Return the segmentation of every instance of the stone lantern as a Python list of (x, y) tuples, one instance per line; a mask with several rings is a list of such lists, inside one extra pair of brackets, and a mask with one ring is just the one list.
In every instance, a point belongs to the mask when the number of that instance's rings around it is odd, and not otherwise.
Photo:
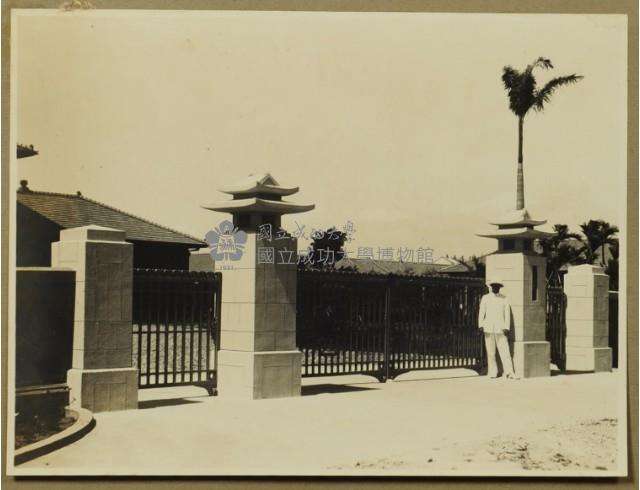
[(289, 187), (281, 186), (269, 173), (257, 175), (252, 174), (240, 182), (220, 189), (221, 192), (232, 195), (232, 201), (225, 201), (203, 206), (206, 209), (214, 211), (231, 213), (233, 217), (233, 224), (241, 230), (248, 231), (256, 231), (260, 225), (269, 224), (276, 229), (281, 226), (281, 216), (285, 214), (291, 214), (309, 211), (314, 209), (316, 205), (301, 205), (282, 200), (283, 197), (293, 195), (299, 191), (299, 187)]
[(527, 377), (548, 376), (550, 372), (550, 344), (546, 340), (545, 330), (546, 320), (546, 258), (537, 252), (534, 245), (536, 239), (548, 238), (555, 234), (535, 229), (538, 226), (544, 224), (546, 220), (533, 220), (525, 208), (513, 212), (498, 220), (489, 223), (498, 227), (494, 230), (477, 235), (498, 240), (498, 249), (486, 257), (486, 274), (488, 278), (498, 276), (502, 278), (504, 286), (501, 292), (508, 298), (512, 312), (512, 323), (514, 334), (513, 355), (514, 367), (518, 376)]
[(282, 215), (305, 212), (314, 209), (314, 205), (302, 205), (282, 200), (298, 191), (298, 187), (282, 187), (269, 173), (250, 176), (238, 184), (220, 189), (233, 197), (230, 200), (202, 206), (206, 209), (232, 214), (232, 222), (223, 222), (214, 234), (217, 241), (213, 245), (212, 255), (218, 261), (227, 254), (222, 264), (222, 275), (220, 349), (218, 356), (218, 391), (220, 395), (253, 399), (295, 396), (300, 395), (301, 377), (301, 354), (296, 347), (296, 313), (297, 239), (280, 229)]

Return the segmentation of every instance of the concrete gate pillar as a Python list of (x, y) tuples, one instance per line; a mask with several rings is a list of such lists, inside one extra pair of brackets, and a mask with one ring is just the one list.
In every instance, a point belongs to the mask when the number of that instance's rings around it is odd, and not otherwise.
[(590, 371), (612, 371), (612, 350), (608, 345), (609, 323), (609, 277), (604, 272), (602, 267), (585, 264), (570, 267), (564, 279), (564, 291), (567, 297), (566, 324), (567, 329), (566, 340), (566, 366), (567, 370)]
[[(242, 259), (235, 263), (232, 269), (222, 270), (220, 349), (218, 356), (218, 391), (220, 395), (254, 399), (299, 396), (301, 387), (301, 354), (296, 347), (296, 289), (297, 265), (259, 263), (259, 249), (274, 246), (258, 238), (256, 233), (248, 232), (247, 242)], [(279, 240), (275, 255), (281, 250), (296, 252), (296, 239)]]
[(505, 254), (501, 253), (496, 253), (486, 258), (486, 267), (487, 279), (498, 275), (504, 282), (504, 286), (501, 291), (507, 298), (511, 306), (513, 337), (513, 363), (517, 375), (524, 378), (550, 375), (550, 344), (546, 341), (545, 330), (546, 296), (546, 261), (544, 257), (514, 253)]
[(501, 293), (506, 296), (511, 306), (513, 337), (513, 356), (514, 368), (518, 376), (524, 378), (546, 376), (550, 376), (550, 346), (545, 337), (546, 307), (546, 259), (534, 250), (534, 240), (554, 235), (534, 228), (547, 221), (532, 219), (525, 209), (514, 212), (502, 219), (491, 223), (498, 226), (498, 230), (478, 235), (498, 239), (498, 250), (486, 258), (486, 274), (488, 279), (494, 276), (500, 276), (504, 283)]
[(138, 370), (132, 367), (132, 295), (133, 245), (125, 241), (125, 232), (93, 225), (60, 231), (60, 241), (52, 243), (52, 266), (70, 268), (76, 271), (75, 301), (72, 368), (67, 372), (67, 382), (70, 388), (70, 406), (90, 409), (94, 412), (119, 410), (137, 408), (138, 396)]
[(253, 399), (299, 396), (301, 389), (301, 354), (296, 347), (297, 240), (280, 230), (281, 214), (298, 213), (313, 209), (314, 205), (299, 205), (283, 201), (281, 197), (295, 193), (299, 189), (280, 186), (270, 174), (264, 174), (250, 177), (237, 185), (221, 190), (232, 195), (234, 200), (202, 206), (206, 209), (232, 213), (234, 222), (221, 222), (211, 251), (217, 268), (222, 274), (220, 343), (217, 367), (218, 389), (219, 396)]

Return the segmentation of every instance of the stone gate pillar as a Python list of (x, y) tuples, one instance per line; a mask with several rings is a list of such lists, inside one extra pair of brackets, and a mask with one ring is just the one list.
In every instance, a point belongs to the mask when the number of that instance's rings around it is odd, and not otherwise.
[(67, 382), (70, 388), (70, 406), (90, 409), (94, 412), (119, 410), (137, 408), (138, 373), (136, 368), (132, 368), (132, 295), (133, 245), (125, 241), (125, 232), (93, 225), (60, 231), (60, 241), (52, 243), (52, 266), (70, 268), (76, 271), (72, 368), (67, 372)]
[(609, 277), (604, 272), (602, 267), (585, 264), (570, 267), (564, 279), (564, 291), (567, 298), (566, 321), (566, 366), (567, 370), (588, 371), (612, 371), (612, 349), (608, 346), (609, 322)]
[(281, 214), (303, 212), (313, 209), (314, 205), (299, 205), (284, 201), (282, 197), (295, 193), (299, 189), (280, 186), (270, 174), (253, 176), (236, 185), (221, 191), (233, 195), (233, 200), (202, 206), (206, 209), (233, 214), (233, 222), (223, 221), (209, 240), (217, 270), (222, 272), (220, 345), (217, 367), (218, 395), (251, 399), (299, 396), (301, 388), (301, 354), (296, 347), (296, 312), (297, 240), (280, 229)]
[(505, 285), (501, 291), (507, 298), (511, 306), (513, 341), (513, 356), (514, 368), (517, 375), (524, 378), (550, 375), (550, 346), (545, 337), (546, 305), (546, 259), (534, 250), (534, 240), (554, 235), (534, 228), (547, 221), (532, 220), (526, 210), (519, 210), (504, 218), (490, 223), (498, 226), (498, 230), (478, 235), (485, 237), (496, 238), (498, 242), (498, 250), (486, 257), (486, 277), (500, 276)]

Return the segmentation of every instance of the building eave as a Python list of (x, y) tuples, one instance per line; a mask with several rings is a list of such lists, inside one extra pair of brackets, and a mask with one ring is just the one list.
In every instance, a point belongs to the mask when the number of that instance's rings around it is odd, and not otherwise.
[(552, 232), (547, 232), (526, 227), (522, 227), (518, 228), (507, 228), (490, 231), (488, 232), (478, 233), (475, 235), (482, 237), (499, 239), (512, 238), (527, 238), (536, 239), (549, 238), (556, 235)]
[(238, 183), (223, 187), (219, 190), (224, 193), (233, 195), (256, 194), (262, 194), (282, 196), (286, 196), (294, 194), (299, 191), (299, 187), (291, 187), (281, 186), (273, 177), (270, 173), (266, 173), (257, 175), (252, 174)]
[(514, 210), (510, 212), (498, 219), (492, 220), (490, 224), (502, 227), (536, 226), (544, 224), (548, 221), (546, 220), (534, 220), (526, 209)]
[(205, 209), (220, 212), (225, 212), (234, 214), (251, 212), (269, 214), (294, 214), (309, 211), (315, 208), (315, 204), (305, 205), (297, 204), (284, 201), (274, 201), (253, 197), (254, 198), (239, 199), (228, 201), (218, 202), (201, 206)]

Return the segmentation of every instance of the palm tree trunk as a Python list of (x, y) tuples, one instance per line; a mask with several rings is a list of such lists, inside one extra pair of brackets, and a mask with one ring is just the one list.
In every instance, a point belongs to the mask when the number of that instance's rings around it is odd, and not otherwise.
[(524, 188), (523, 165), (523, 126), (524, 118), (519, 116), (518, 123), (518, 154), (517, 177), (517, 186), (516, 209), (519, 210), (524, 209)]

